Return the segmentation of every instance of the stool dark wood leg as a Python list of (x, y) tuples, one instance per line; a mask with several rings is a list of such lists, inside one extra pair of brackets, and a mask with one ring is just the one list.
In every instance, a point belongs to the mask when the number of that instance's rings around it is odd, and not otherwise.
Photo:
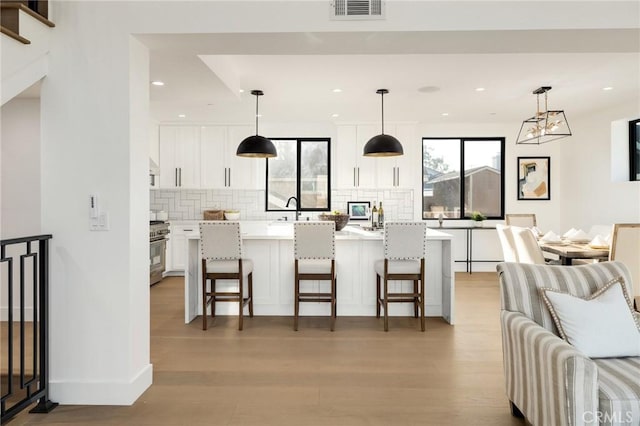
[(252, 274), (251, 272), (248, 276), (248, 283), (249, 303), (249, 315), (252, 319), (253, 315), (253, 283)]
[(336, 278), (334, 277), (331, 281), (331, 331), (335, 331), (336, 313)]
[(414, 318), (418, 318), (419, 303), (418, 290), (418, 280), (414, 280), (413, 282), (414, 304)]
[(424, 275), (423, 275), (421, 280), (420, 281), (420, 311), (421, 327), (421, 331), (424, 332), (425, 330), (425, 292)]
[(244, 308), (243, 281), (242, 270), (240, 270), (240, 275), (238, 279), (239, 281), (239, 321), (238, 330), (243, 330), (243, 314)]
[(380, 277), (377, 273), (376, 276), (376, 285), (377, 289), (376, 298), (376, 318), (380, 318), (380, 314), (381, 296), (380, 281)]
[[(207, 301), (206, 280), (207, 282), (206, 275), (204, 277), (203, 275), (202, 286), (202, 318), (203, 322), (202, 327), (203, 330), (207, 330), (207, 314), (206, 316)], [(202, 274), (205, 274), (204, 270)]]
[(210, 302), (211, 306), (211, 314), (212, 318), (215, 318), (216, 314), (215, 310), (216, 304), (216, 295), (215, 297), (216, 289), (216, 282), (215, 278), (210, 280), (211, 290), (211, 298)]
[(384, 278), (384, 309), (384, 328), (385, 332), (388, 332), (388, 281), (386, 275)]
[(294, 305), (294, 331), (298, 331), (299, 302), (300, 284), (298, 269), (298, 262), (296, 259), (295, 264), (295, 275), (294, 280), (295, 278)]

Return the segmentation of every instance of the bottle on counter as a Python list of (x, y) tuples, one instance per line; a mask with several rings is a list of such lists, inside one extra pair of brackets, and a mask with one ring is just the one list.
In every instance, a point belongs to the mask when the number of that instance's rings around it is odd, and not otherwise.
[(376, 202), (374, 202), (373, 208), (371, 212), (372, 228), (376, 229), (378, 226), (378, 210), (376, 206)]
[(384, 227), (384, 211), (382, 206), (382, 202), (380, 202), (380, 206), (378, 210), (378, 227), (381, 229), (385, 228)]

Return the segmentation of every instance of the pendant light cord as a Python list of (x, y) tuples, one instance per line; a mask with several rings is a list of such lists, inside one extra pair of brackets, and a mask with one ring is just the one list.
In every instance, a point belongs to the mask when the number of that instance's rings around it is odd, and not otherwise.
[(258, 117), (259, 113), (258, 106), (259, 95), (256, 94), (256, 113), (255, 117), (256, 121), (256, 136), (258, 136)]
[(381, 95), (382, 113), (382, 117), (381, 134), (385, 135), (384, 134), (384, 92), (382, 92)]

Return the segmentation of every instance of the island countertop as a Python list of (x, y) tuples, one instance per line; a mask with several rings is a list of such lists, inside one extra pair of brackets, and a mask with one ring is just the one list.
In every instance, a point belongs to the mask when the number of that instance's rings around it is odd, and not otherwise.
[[(293, 222), (281, 221), (240, 221), (242, 240), (293, 240)], [(358, 225), (353, 225), (349, 224), (340, 231), (336, 231), (336, 240), (383, 240), (383, 230), (367, 230)], [(427, 228), (427, 240), (451, 240), (453, 236), (434, 229)], [(195, 231), (186, 235), (187, 239), (199, 239), (199, 231)], [(196, 226), (199, 221), (185, 222)]]

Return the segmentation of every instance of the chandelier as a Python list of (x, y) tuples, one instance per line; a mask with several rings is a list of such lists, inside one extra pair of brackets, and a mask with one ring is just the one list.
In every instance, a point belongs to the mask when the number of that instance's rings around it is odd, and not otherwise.
[[(565, 114), (563, 110), (548, 110), (547, 92), (553, 88), (549, 86), (543, 86), (533, 91), (537, 98), (537, 108), (535, 116), (524, 120), (517, 138), (516, 144), (541, 144), (572, 135)], [(544, 93), (544, 111), (540, 111), (540, 95)]]

